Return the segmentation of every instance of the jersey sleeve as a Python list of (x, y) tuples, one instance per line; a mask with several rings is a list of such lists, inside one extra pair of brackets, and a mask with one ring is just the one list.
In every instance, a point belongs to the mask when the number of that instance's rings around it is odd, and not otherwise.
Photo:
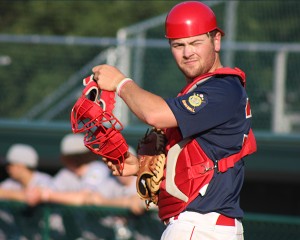
[(43, 173), (44, 172), (35, 171), (31, 180), (29, 184), (31, 186), (44, 187), (48, 188), (47, 187), (51, 186), (52, 178), (49, 174)]
[(52, 182), (50, 188), (55, 191), (76, 191), (80, 190), (80, 180), (78, 176), (67, 168), (61, 168), (52, 179)]
[(206, 131), (222, 124), (229, 120), (235, 113), (240, 105), (241, 100), (243, 97), (243, 88), (238, 80), (233, 79), (230, 76), (230, 79), (216, 79), (214, 78), (199, 86), (187, 94), (174, 98), (166, 100), (174, 115), (183, 136), (183, 138), (192, 136)]
[(116, 180), (112, 177), (111, 172), (106, 166), (105, 164), (99, 161), (95, 161), (95, 162), (89, 164), (89, 166), (88, 170), (81, 179), (81, 189), (84, 190), (88, 190), (100, 193), (102, 195), (105, 197), (110, 197), (112, 191), (114, 191), (115, 182)]

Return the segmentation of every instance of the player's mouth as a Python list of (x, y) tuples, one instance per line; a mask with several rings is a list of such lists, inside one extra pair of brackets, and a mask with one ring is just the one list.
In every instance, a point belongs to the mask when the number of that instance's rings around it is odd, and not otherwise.
[(187, 60), (183, 62), (185, 66), (186, 65), (192, 65), (196, 63), (198, 61), (194, 59), (195, 60)]

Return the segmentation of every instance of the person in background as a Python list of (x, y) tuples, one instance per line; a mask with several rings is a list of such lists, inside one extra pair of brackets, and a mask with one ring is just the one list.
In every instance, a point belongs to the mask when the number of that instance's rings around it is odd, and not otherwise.
[[(119, 176), (112, 176), (114, 179), (114, 181), (110, 181), (106, 183), (107, 188), (110, 193), (105, 196), (100, 193), (96, 192), (90, 195), (90, 198), (87, 199), (85, 204), (90, 205), (107, 206), (118, 207), (129, 208), (134, 214), (138, 215), (144, 213), (145, 207), (144, 201), (141, 200), (136, 191), (136, 176), (125, 176), (127, 177)], [(136, 152), (132, 146), (130, 146), (128, 151), (132, 154), (136, 156)]]
[(27, 144), (19, 143), (11, 145), (7, 152), (6, 157), (6, 170), (8, 174), (8, 178), (3, 180), (0, 184), (0, 198), (21, 201), (25, 201), (25, 190), (32, 187), (43, 187), (48, 186), (51, 182), (52, 177), (48, 174), (37, 170), (38, 163), (39, 157), (35, 149), (31, 146)]
[(60, 150), (61, 154), (60, 158), (64, 166), (53, 177), (49, 185), (42, 188), (29, 189), (27, 202), (34, 205), (43, 202), (48, 202), (64, 204), (70, 204), (70, 201), (77, 205), (81, 205), (82, 199), (78, 199), (78, 192), (90, 192), (99, 191), (105, 195), (106, 191), (103, 184), (112, 179), (110, 172), (105, 165), (99, 160), (97, 155), (89, 151), (89, 149), (84, 146), (84, 134), (71, 134), (64, 135), (60, 143)]
[[(128, 208), (136, 215), (142, 214), (145, 210), (143, 202), (136, 193), (135, 181), (135, 177), (117, 177), (112, 176), (110, 171), (100, 158), (84, 146), (84, 135), (80, 134), (67, 134), (61, 141), (60, 145), (61, 155), (61, 160), (65, 166), (53, 176), (52, 182), (49, 186), (41, 188), (31, 188), (27, 190), (27, 203), (31, 206), (35, 206), (44, 203), (50, 203), (77, 206), (106, 206)], [(49, 219), (50, 229), (60, 236), (66, 237), (71, 232), (66, 228), (70, 225), (64, 221), (68, 221), (62, 213), (51, 213)], [(107, 218), (113, 220), (110, 228), (118, 234), (118, 231), (114, 230), (116, 220), (118, 225), (122, 225), (122, 229), (128, 234), (130, 231), (126, 228), (127, 220), (120, 217), (116, 216)], [(86, 234), (95, 234), (93, 229), (88, 230), (92, 225), (85, 225), (85, 232), (80, 231), (83, 223), (79, 223), (74, 219), (77, 224), (80, 224), (73, 234), (77, 235)], [(82, 218), (85, 218), (83, 212), (80, 212)]]
[[(61, 155), (61, 160), (65, 167), (59, 170), (57, 174), (53, 176), (52, 182), (47, 186), (40, 188), (32, 188), (27, 190), (27, 203), (33, 206), (42, 203), (54, 203), (79, 206), (84, 205), (94, 205), (127, 207), (131, 209), (134, 213), (139, 214), (145, 210), (142, 200), (137, 195), (136, 191), (135, 176), (125, 177), (115, 177), (111, 175), (111, 172), (98, 156), (91, 152), (84, 145), (84, 135), (80, 134), (67, 134), (62, 140), (60, 145)], [(134, 149), (130, 146), (130, 151), (134, 153)]]
[(100, 161), (98, 156), (90, 151), (85, 147), (84, 142), (84, 134), (76, 134), (70, 133), (63, 137), (60, 143), (61, 161), (64, 166), (53, 178), (52, 185), (50, 189), (54, 191), (77, 191), (85, 189), (95, 191), (99, 188), (99, 184), (102, 184), (108, 178), (110, 178), (110, 174), (105, 165)]
[[(6, 170), (9, 178), (4, 179), (0, 184), (0, 199), (4, 201), (11, 201), (26, 202), (26, 190), (31, 188), (48, 186), (51, 182), (52, 176), (46, 173), (37, 170), (39, 158), (37, 151), (30, 145), (21, 143), (17, 143), (10, 146), (6, 155)], [(15, 211), (8, 207), (3, 206), (0, 210), (0, 239), (10, 239), (10, 234), (12, 233), (21, 234), (20, 239), (40, 239), (40, 232), (25, 228), (22, 228), (24, 222), (28, 222), (31, 214), (31, 209), (25, 207), (26, 211)]]

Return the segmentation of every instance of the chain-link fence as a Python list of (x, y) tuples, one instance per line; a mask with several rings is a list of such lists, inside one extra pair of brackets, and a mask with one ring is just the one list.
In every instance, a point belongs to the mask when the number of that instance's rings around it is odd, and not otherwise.
[[(66, 132), (70, 117), (70, 110), (82, 88), (82, 78), (90, 74), (93, 66), (104, 63), (116, 65), (143, 87), (166, 98), (177, 94), (185, 82), (171, 55), (167, 40), (163, 38), (165, 14), (120, 30), (115, 38), (50, 36), (32, 35), (13, 35), (0, 32), (0, 117), (2, 129), (6, 128), (1, 147), (2, 157), (12, 140), (24, 141), (29, 139), (51, 158), (59, 153), (58, 144), (61, 136), (57, 131)], [(253, 115), (253, 130), (280, 133), (300, 133), (300, 74), (298, 70), (300, 59), (300, 26), (299, 17), (300, 1), (287, 1), (208, 1), (218, 17), (219, 25), (226, 33), (223, 41), (221, 54), (223, 65), (241, 67), (247, 74), (247, 91), (250, 98)], [(71, 208), (59, 206), (43, 206), (33, 209), (23, 205), (12, 205), (5, 203), (0, 209), (1, 222), (0, 239), (8, 233), (9, 239), (19, 239), (24, 235), (31, 239), (38, 237), (45, 239), (115, 239), (116, 232), (113, 227), (117, 216), (125, 217), (130, 222), (129, 231), (120, 227), (124, 233), (134, 234), (135, 239), (157, 239), (164, 227), (152, 213), (142, 219), (132, 216), (128, 211), (98, 208)], [(253, 215), (247, 215), (244, 221), (245, 239), (256, 240), (299, 239), (299, 218)], [(284, 144), (272, 145), (270, 137), (262, 138), (265, 148), (259, 147), (259, 153), (266, 151), (253, 168), (257, 179), (257, 169), (262, 170), (278, 167), (281, 172), (287, 169), (296, 176), (298, 170), (296, 144), (289, 144), (288, 155)], [(141, 123), (128, 112), (126, 107), (118, 100), (116, 114), (125, 125), (130, 125), (127, 132), (130, 143), (135, 144), (135, 136), (142, 131), (135, 127)], [(7, 120), (22, 120), (21, 124), (14, 122), (13, 127), (18, 134), (13, 135)], [(146, 231), (145, 226), (151, 227), (151, 233)], [(55, 122), (63, 123), (60, 129)], [(28, 129), (34, 125), (35, 131)], [(43, 132), (45, 124), (48, 132)], [(27, 121), (31, 121), (31, 125), (26, 125)], [(107, 219), (100, 224), (100, 219)], [(44, 138), (48, 135), (48, 143)]]
[[(171, 56), (167, 40), (163, 38), (164, 31), (163, 27), (165, 14), (123, 29), (119, 30), (115, 38), (96, 38), (28, 35), (24, 36), (0, 34), (0, 73), (1, 99), (0, 114), (1, 118), (12, 118), (32, 120), (58, 121), (69, 121), (69, 111), (80, 91), (82, 78), (90, 74), (92, 66), (103, 63), (108, 63), (116, 65), (146, 89), (165, 97), (175, 96), (185, 82), (182, 75), (177, 68)], [(255, 1), (215, 1), (209, 2), (216, 13), (220, 25), (226, 33), (221, 54), (224, 65), (241, 67), (247, 74), (247, 86), (250, 97), (253, 114), (253, 126), (255, 130), (263, 130), (272, 132), (295, 132), (299, 129), (300, 93), (299, 71), (297, 67), (300, 60), (299, 25), (298, 11), (300, 7), (299, 1), (264, 2)], [(139, 121), (127, 112), (126, 106), (118, 101), (115, 113), (126, 124), (136, 125)]]
[[(156, 210), (151, 210), (141, 215), (133, 215), (128, 209), (99, 207), (92, 206), (80, 207), (75, 207), (60, 205), (42, 205), (32, 208), (25, 204), (9, 202), (0, 202), (0, 239), (5, 240), (17, 239), (40, 240), (102, 240), (155, 240), (159, 239), (165, 227), (163, 223), (158, 218)], [(294, 240), (299, 239), (300, 233), (300, 221), (299, 217), (255, 214), (246, 214), (243, 222), (245, 235), (245, 239), (250, 240)]]

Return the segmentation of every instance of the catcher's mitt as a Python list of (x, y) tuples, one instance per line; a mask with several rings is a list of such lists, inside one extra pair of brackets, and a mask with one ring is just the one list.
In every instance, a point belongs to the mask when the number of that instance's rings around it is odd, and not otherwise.
[(146, 203), (148, 208), (151, 202), (157, 205), (158, 201), (158, 196), (160, 184), (163, 178), (163, 173), (166, 159), (165, 154), (166, 137), (163, 131), (158, 129), (153, 128), (153, 129), (147, 131), (144, 137), (140, 140), (137, 148), (137, 152), (140, 163), (140, 167), (137, 176), (137, 180), (136, 185), (138, 194)]

